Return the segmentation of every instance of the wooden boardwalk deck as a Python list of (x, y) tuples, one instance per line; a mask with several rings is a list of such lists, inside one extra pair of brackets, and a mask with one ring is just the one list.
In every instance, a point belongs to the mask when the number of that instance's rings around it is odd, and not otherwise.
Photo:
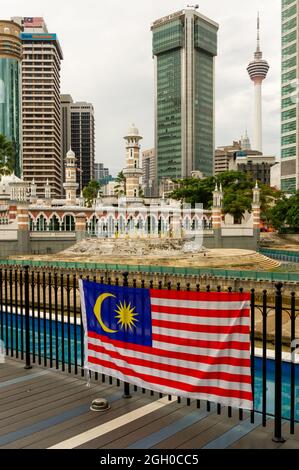
[[(259, 416), (253, 426), (246, 413), (242, 422), (238, 422), (238, 415), (234, 411), (232, 419), (227, 418), (227, 409), (220, 416), (214, 411), (207, 413), (204, 402), (199, 410), (193, 402), (188, 407), (184, 399), (180, 405), (174, 399), (170, 402), (167, 397), (160, 399), (157, 393), (152, 397), (148, 391), (144, 394), (140, 391), (132, 393), (132, 398), (126, 400), (122, 396), (122, 388), (107, 383), (92, 382), (89, 389), (83, 378), (53, 370), (35, 366), (30, 370), (24, 370), (24, 363), (13, 359), (6, 359), (5, 363), (0, 365), (0, 449), (41, 449), (52, 448), (119, 449), (148, 449), (152, 448), (171, 449), (194, 449), (207, 448), (211, 449), (238, 448), (254, 449), (265, 448), (299, 449), (299, 425), (294, 436), (289, 436), (288, 423), (284, 423), (284, 436), (288, 439), (283, 445), (272, 442), (273, 421), (269, 420), (267, 428), (260, 426)], [(96, 413), (89, 410), (91, 402), (96, 397), (106, 397), (111, 405), (111, 409), (104, 413)]]

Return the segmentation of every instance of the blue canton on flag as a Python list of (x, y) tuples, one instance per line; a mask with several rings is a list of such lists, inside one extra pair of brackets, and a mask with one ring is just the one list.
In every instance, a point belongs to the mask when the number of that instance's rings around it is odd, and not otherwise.
[(150, 293), (149, 289), (138, 289), (127, 287), (103, 285), (88, 281), (82, 281), (83, 288), (88, 331), (99, 335), (103, 335), (113, 340), (118, 340), (131, 343), (148, 346), (152, 346), (151, 306), (150, 303)]

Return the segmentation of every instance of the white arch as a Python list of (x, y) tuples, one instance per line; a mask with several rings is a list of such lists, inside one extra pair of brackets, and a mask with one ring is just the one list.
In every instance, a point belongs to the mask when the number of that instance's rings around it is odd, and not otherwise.
[(108, 237), (112, 237), (115, 235), (116, 227), (116, 221), (115, 217), (111, 214), (107, 216), (107, 235)]
[(161, 214), (159, 217), (160, 229), (160, 233), (162, 236), (168, 233), (169, 231), (169, 218)]
[(49, 218), (49, 221), (48, 226), (50, 231), (50, 228), (53, 218), (54, 220), (55, 216), (58, 221), (58, 226), (59, 224), (58, 231), (61, 230), (61, 226), (62, 222), (61, 219), (55, 211), (54, 214), (53, 212)]
[(36, 217), (35, 218), (36, 222), (41, 215), (47, 220), (45, 221), (49, 221), (49, 217), (47, 216), (46, 215), (43, 211), (40, 211)]
[(100, 237), (106, 237), (107, 235), (107, 218), (103, 216), (97, 220), (97, 236)]
[(118, 227), (118, 233), (120, 234), (124, 234), (126, 230), (127, 221), (125, 216), (122, 214), (121, 213), (118, 217), (117, 221)]
[(146, 234), (151, 235), (156, 235), (158, 232), (158, 217), (154, 214), (148, 214), (146, 218), (145, 229)]
[(191, 218), (189, 215), (186, 215), (183, 220), (182, 226), (183, 224), (183, 229), (187, 231), (190, 231), (192, 227)]

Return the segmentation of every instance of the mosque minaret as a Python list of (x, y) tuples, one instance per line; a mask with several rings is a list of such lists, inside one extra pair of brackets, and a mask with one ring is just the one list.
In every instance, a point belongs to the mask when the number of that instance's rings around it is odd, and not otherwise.
[(126, 200), (129, 202), (142, 202), (142, 198), (140, 196), (140, 179), (142, 176), (143, 172), (140, 166), (140, 145), (139, 143), (142, 138), (139, 134), (138, 130), (133, 123), (132, 125), (128, 130), (127, 134), (124, 138), (126, 142), (126, 166), (123, 171), (124, 176), (126, 180), (125, 186), (125, 190)]

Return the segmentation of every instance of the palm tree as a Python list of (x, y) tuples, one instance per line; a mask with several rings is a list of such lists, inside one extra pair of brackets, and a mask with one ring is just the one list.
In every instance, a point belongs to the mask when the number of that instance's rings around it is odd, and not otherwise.
[(101, 195), (101, 187), (100, 183), (96, 180), (91, 180), (88, 184), (88, 185), (84, 187), (83, 192), (83, 196), (87, 207), (92, 207), (94, 201), (97, 197)]
[(144, 192), (142, 186), (139, 186), (139, 192), (138, 197), (140, 198), (144, 198)]
[(126, 194), (126, 179), (123, 173), (123, 171), (120, 171), (115, 179), (116, 184), (114, 190), (115, 195), (119, 197), (120, 196)]
[(5, 175), (10, 174), (13, 172), (15, 163), (15, 147), (12, 141), (10, 141), (7, 137), (2, 134), (0, 134), (0, 175)]

